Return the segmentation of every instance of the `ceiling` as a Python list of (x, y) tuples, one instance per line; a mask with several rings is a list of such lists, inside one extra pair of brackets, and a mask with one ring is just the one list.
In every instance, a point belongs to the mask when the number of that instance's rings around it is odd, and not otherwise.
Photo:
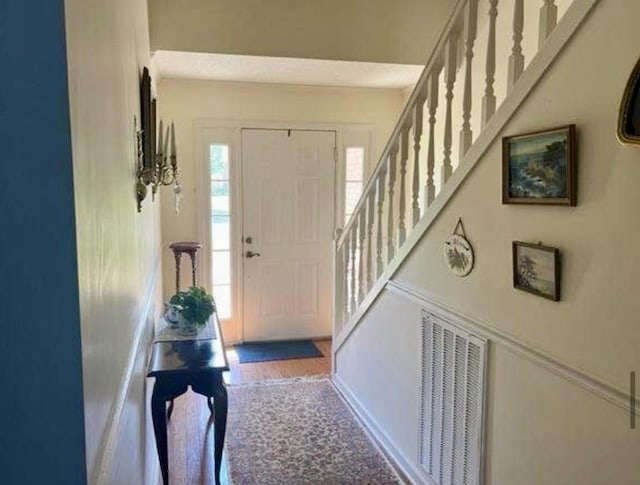
[(310, 59), (319, 59), (417, 65), (424, 65), (453, 10), (457, 0), (175, 0), (148, 0), (151, 50), (157, 50)]
[(299, 85), (403, 89), (413, 87), (425, 66), (421, 65), (399, 64), (295, 58), (186, 52), (159, 50), (153, 56), (156, 74), (163, 78), (178, 78), (241, 82)]

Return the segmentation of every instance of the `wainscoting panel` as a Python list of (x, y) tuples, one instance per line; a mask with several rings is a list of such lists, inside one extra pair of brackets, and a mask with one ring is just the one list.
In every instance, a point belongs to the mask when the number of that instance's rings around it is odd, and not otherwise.
[(610, 485), (637, 485), (640, 474), (640, 431), (630, 428), (630, 408), (625, 409), (615, 394), (580, 371), (542, 357), (540, 351), (490, 330), (487, 324), (443, 307), (425, 296), (401, 287), (388, 285), (337, 354), (334, 381), (346, 399), (410, 483), (434, 485), (478, 484), (483, 485)]

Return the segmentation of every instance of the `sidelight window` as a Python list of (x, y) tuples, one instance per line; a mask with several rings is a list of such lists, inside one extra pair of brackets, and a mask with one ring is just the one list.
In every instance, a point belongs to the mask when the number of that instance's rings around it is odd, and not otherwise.
[(209, 148), (211, 196), (210, 210), (211, 222), (211, 261), (212, 291), (216, 302), (218, 315), (221, 320), (232, 318), (231, 275), (231, 230), (229, 156), (229, 146), (222, 144), (211, 144)]
[(345, 224), (348, 222), (362, 193), (364, 181), (364, 169), (365, 147), (359, 146), (351, 146), (346, 148), (345, 195)]

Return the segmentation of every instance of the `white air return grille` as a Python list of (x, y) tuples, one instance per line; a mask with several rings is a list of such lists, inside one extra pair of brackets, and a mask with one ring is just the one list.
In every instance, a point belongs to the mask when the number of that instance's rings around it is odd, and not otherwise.
[(420, 434), (420, 461), (424, 471), (439, 485), (481, 485), (483, 410), (485, 374), (486, 341), (464, 331), (423, 310), (422, 316), (423, 334), (421, 423)]

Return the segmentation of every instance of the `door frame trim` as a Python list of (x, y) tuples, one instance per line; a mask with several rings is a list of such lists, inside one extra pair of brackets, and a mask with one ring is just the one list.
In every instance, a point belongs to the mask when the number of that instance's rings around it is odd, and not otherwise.
[[(194, 178), (196, 213), (196, 227), (198, 239), (203, 242), (204, 249), (198, 269), (198, 278), (206, 287), (211, 287), (210, 230), (209, 206), (210, 200), (209, 168), (205, 161), (205, 144), (214, 138), (213, 133), (224, 133), (225, 142), (230, 146), (231, 229), (232, 275), (232, 294), (233, 318), (221, 322), (227, 344), (244, 342), (243, 293), (243, 267), (241, 258), (243, 225), (242, 158), (242, 129), (318, 131), (335, 131), (337, 152), (337, 172), (334, 178), (334, 230), (343, 226), (343, 200), (345, 169), (344, 148), (350, 134), (368, 134), (369, 146), (365, 180), (374, 161), (372, 156), (375, 129), (375, 125), (370, 123), (339, 123), (226, 119), (207, 118), (194, 120)], [(332, 320), (335, 312), (335, 287), (331, 292)], [(335, 261), (332, 263), (332, 279), (335, 285)]]

